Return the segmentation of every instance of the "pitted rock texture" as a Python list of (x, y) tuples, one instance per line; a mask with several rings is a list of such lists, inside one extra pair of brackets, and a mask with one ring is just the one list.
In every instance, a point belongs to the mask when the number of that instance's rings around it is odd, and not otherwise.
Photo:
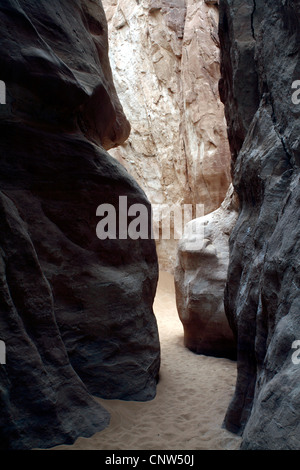
[(0, 5), (1, 29), (1, 79), (5, 81), (7, 89), (7, 104), (0, 107), (1, 142), (0, 207), (1, 284), (0, 289), (0, 340), (5, 341), (7, 364), (1, 366), (0, 385), (1, 394), (0, 443), (3, 448), (25, 449), (73, 442), (79, 436), (88, 436), (104, 428), (109, 422), (108, 413), (92, 399), (91, 394), (106, 398), (148, 400), (155, 396), (160, 354), (157, 326), (152, 307), (158, 275), (156, 248), (153, 240), (99, 240), (96, 235), (97, 207), (103, 203), (111, 203), (119, 216), (118, 201), (120, 195), (127, 196), (129, 205), (139, 203), (146, 205), (150, 215), (150, 205), (144, 193), (126, 170), (105, 151), (123, 142), (128, 136), (130, 127), (116, 94), (108, 58), (107, 25), (101, 2), (86, 0), (79, 1), (5, 0)]
[[(117, 91), (132, 128), (130, 137), (124, 144), (112, 151), (112, 155), (119, 160), (142, 187), (152, 204), (166, 204), (170, 207), (185, 204), (204, 204), (205, 214), (217, 209), (223, 201), (230, 183), (230, 157), (223, 106), (219, 98), (218, 83), (220, 72), (219, 68), (218, 9), (216, 5), (208, 5), (202, 0), (143, 0), (139, 2), (135, 0), (104, 0), (103, 4), (108, 18), (110, 46), (110, 57)], [(156, 244), (161, 269), (173, 271), (176, 259), (177, 239), (165, 240), (161, 238)]]
[(236, 358), (236, 342), (224, 311), (224, 291), (226, 283), (229, 258), (229, 237), (237, 218), (238, 207), (235, 195), (231, 184), (227, 195), (220, 208), (209, 214), (190, 222), (185, 228), (185, 234), (178, 244), (178, 252), (175, 273), (175, 285), (177, 309), (184, 328), (184, 342), (186, 347), (199, 354), (210, 355), (220, 357)]
[(235, 395), (226, 415), (225, 422), (227, 429), (243, 434), (242, 449), (300, 449), (300, 367), (293, 359), (294, 350), (292, 346), (300, 337), (300, 325), (299, 321), (300, 303), (299, 253), (300, 249), (300, 208), (299, 175), (300, 153), (299, 143), (300, 123), (300, 105), (292, 102), (292, 83), (300, 77), (300, 1), (285, 1), (257, 0), (253, 2), (220, 0), (221, 74), (220, 89), (229, 128), (229, 138), (233, 161), (233, 183), (239, 197), (240, 213), (231, 237), (229, 270), (225, 298), (226, 314), (237, 337), (238, 349), (238, 375)]

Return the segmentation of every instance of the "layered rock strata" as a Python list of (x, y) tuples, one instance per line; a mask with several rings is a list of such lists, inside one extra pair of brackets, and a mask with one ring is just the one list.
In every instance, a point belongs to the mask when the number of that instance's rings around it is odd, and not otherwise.
[(189, 222), (185, 228), (185, 233), (178, 245), (177, 261), (175, 271), (175, 285), (177, 309), (184, 328), (184, 342), (186, 347), (199, 354), (210, 355), (220, 357), (236, 358), (236, 342), (224, 311), (224, 291), (226, 283), (229, 258), (229, 237), (237, 218), (237, 204), (236, 197), (231, 184), (227, 195), (219, 209), (207, 215)]
[[(205, 214), (217, 209), (223, 201), (230, 183), (230, 159), (223, 105), (220, 100), (218, 91), (219, 69), (218, 10), (215, 2), (188, 0), (143, 0), (139, 2), (132, 0), (103, 0), (109, 26), (110, 56), (118, 95), (132, 126), (131, 134), (127, 142), (113, 151), (112, 155), (120, 161), (141, 185), (152, 204), (180, 207), (184, 204), (203, 204)], [(160, 238), (157, 242), (157, 250), (161, 269), (173, 271), (175, 264), (178, 239), (173, 236), (171, 240)]]
[(240, 201), (240, 213), (231, 237), (229, 271), (225, 299), (226, 312), (230, 323), (237, 337), (238, 349), (238, 376), (235, 394), (224, 421), (228, 429), (243, 434), (242, 449), (299, 449), (300, 429), (299, 421), (300, 399), (300, 368), (297, 357), (297, 342), (300, 338), (299, 314), (300, 302), (299, 254), (300, 250), (300, 192), (299, 177), (300, 153), (299, 144), (300, 122), (300, 106), (294, 86), (300, 75), (299, 37), (300, 33), (300, 2), (295, 0), (284, 1), (258, 0), (253, 2), (220, 0), (221, 74), (220, 89), (229, 128), (229, 138), (232, 155), (234, 185)]
[(6, 0), (0, 6), (1, 28), (1, 78), (6, 84), (6, 104), (0, 107), (1, 142), (0, 171), (0, 254), (0, 338), (6, 345), (6, 363), (0, 366), (1, 413), (0, 422), (0, 444), (2, 448), (19, 449), (46, 447), (72, 442), (79, 436), (88, 436), (108, 425), (109, 414), (91, 398), (91, 394), (106, 398), (148, 400), (155, 396), (160, 357), (157, 327), (152, 308), (158, 273), (156, 250), (154, 240), (111, 239), (101, 240), (96, 235), (98, 205), (105, 203), (114, 206), (119, 221), (119, 195), (126, 196), (129, 205), (137, 203), (147, 206), (150, 221), (150, 205), (144, 193), (126, 171), (106, 150), (123, 142), (128, 136), (130, 128), (116, 94), (108, 58), (107, 25), (101, 2), (88, 0), (76, 1), (18, 1)]

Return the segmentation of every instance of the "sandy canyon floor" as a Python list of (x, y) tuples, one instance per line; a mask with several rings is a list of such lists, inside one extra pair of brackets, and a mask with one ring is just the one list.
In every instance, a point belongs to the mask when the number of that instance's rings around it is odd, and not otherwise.
[(173, 277), (167, 273), (161, 272), (154, 309), (158, 324), (161, 346), (161, 371), (155, 399), (147, 403), (97, 399), (111, 414), (111, 421), (109, 427), (89, 438), (80, 438), (71, 446), (58, 446), (53, 449), (84, 450), (230, 450), (239, 449), (241, 439), (221, 428), (228, 404), (233, 394), (236, 378), (236, 363), (230, 360), (197, 355), (186, 349), (183, 344), (183, 330), (176, 308)]

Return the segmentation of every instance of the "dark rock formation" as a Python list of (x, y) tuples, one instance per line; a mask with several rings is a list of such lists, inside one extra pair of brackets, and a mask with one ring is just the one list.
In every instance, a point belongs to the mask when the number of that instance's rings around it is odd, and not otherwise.
[(0, 319), (1, 337), (6, 343), (6, 365), (0, 365), (0, 449), (26, 449), (39, 446), (47, 447), (60, 443), (71, 443), (80, 435), (87, 437), (91, 434), (104, 428), (109, 422), (109, 414), (90, 397), (86, 388), (72, 368), (55, 320), (53, 295), (49, 283), (43, 273), (25, 223), (20, 216), (14, 203), (1, 192), (0, 201), (0, 243), (1, 249), (0, 272), (0, 298), (1, 312)]
[(152, 308), (157, 279), (157, 260), (154, 240), (101, 240), (96, 237), (97, 207), (103, 203), (113, 204), (118, 212), (118, 196), (127, 196), (129, 205), (140, 202), (150, 208), (144, 193), (118, 162), (105, 151), (127, 139), (130, 127), (115, 92), (108, 59), (107, 26), (101, 2), (90, 1), (2, 0), (0, 7), (1, 29), (0, 79), (6, 82), (7, 104), (0, 107), (1, 147), (0, 162), (0, 242), (1, 252), (0, 321), (0, 339), (6, 343), (7, 364), (0, 366), (1, 413), (0, 422), (0, 445), (4, 448), (46, 447), (73, 441), (80, 435), (87, 436), (104, 428), (108, 422), (108, 413), (93, 400), (89, 393), (106, 398), (145, 400), (154, 398), (159, 365), (159, 345), (156, 322)]
[(300, 123), (300, 105), (293, 102), (293, 82), (300, 79), (300, 0), (275, 1), (271, 0), (257, 0), (249, 3), (244, 0), (220, 0), (220, 36), (222, 56), (220, 89), (229, 128), (229, 139), (232, 152), (234, 185), (238, 194), (241, 208), (238, 220), (231, 236), (229, 273), (225, 297), (226, 314), (237, 337), (238, 347), (238, 376), (235, 395), (225, 418), (225, 426), (231, 431), (243, 433), (242, 449), (300, 449), (300, 366), (292, 360), (294, 340), (300, 340), (300, 275), (299, 262), (300, 240), (300, 193), (299, 178), (300, 150), (299, 145)]

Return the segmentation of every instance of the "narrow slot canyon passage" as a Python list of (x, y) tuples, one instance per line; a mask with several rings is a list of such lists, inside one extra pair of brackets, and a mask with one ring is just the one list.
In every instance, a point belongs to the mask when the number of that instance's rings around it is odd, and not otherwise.
[(100, 450), (107, 454), (148, 450), (152, 454), (183, 454), (203, 450), (299, 450), (300, 446), (300, 111), (300, 0), (276, 2), (257, 0), (84, 0), (66, 1), (6, 0), (0, 3), (1, 32), (0, 135), (0, 450)]
[(222, 423), (229, 403), (233, 395), (236, 378), (236, 362), (228, 359), (197, 355), (183, 346), (183, 330), (176, 307), (173, 275), (161, 271), (154, 306), (154, 311), (157, 319), (161, 346), (161, 361), (160, 378), (155, 399), (148, 402), (140, 402), (97, 399), (109, 412), (111, 416), (110, 426), (90, 438), (80, 438), (71, 446), (57, 446), (56, 450), (170, 450), (237, 450), (240, 445), (240, 438), (222, 428)]
[[(157, 10), (149, 1), (122, 0), (116, 4), (113, 0), (104, 0), (104, 7), (108, 22), (110, 60), (117, 92), (131, 127), (131, 133), (125, 143), (109, 150), (110, 154), (122, 164), (145, 192), (154, 210), (153, 218), (161, 230), (169, 217), (173, 207), (182, 209), (183, 204), (195, 205), (201, 203), (205, 215), (205, 245), (195, 253), (189, 249), (190, 240), (185, 240), (179, 247), (177, 239), (161, 237), (156, 244), (160, 273), (156, 296), (153, 308), (157, 320), (161, 351), (161, 365), (155, 398), (149, 402), (96, 399), (110, 414), (110, 426), (90, 438), (80, 438), (71, 446), (58, 446), (63, 449), (140, 450), (208, 450), (239, 449), (241, 439), (222, 428), (222, 424), (230, 401), (234, 393), (236, 378), (236, 362), (227, 359), (197, 354), (184, 346), (182, 316), (190, 316), (196, 299), (199, 318), (192, 324), (195, 330), (208, 315), (204, 341), (196, 345), (200, 348), (208, 341), (210, 351), (222, 345), (223, 337), (229, 336), (224, 326), (223, 293), (228, 260), (228, 235), (236, 214), (230, 202), (230, 156), (223, 107), (218, 95), (219, 65), (219, 47), (217, 39), (218, 9), (217, 4), (211, 4), (180, 1), (176, 7), (163, 2)], [(180, 306), (177, 311), (174, 278), (172, 272), (176, 276)], [(226, 198), (226, 208), (219, 207)], [(163, 206), (168, 206), (170, 212), (161, 210)]]

